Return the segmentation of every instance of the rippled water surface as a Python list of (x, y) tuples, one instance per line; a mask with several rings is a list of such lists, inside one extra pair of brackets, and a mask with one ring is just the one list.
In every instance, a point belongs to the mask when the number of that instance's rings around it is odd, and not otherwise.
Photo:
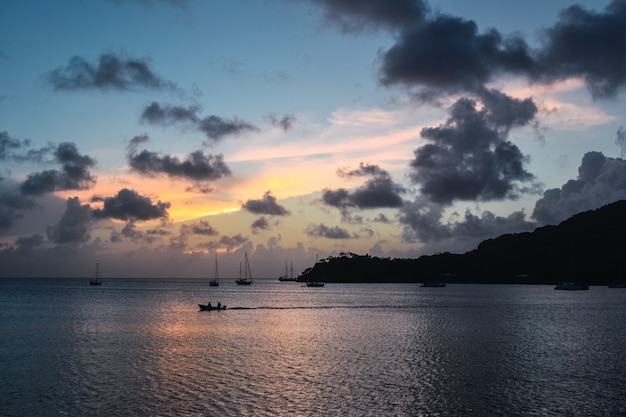
[[(306, 288), (297, 283), (257, 280), (249, 287), (240, 287), (225, 279), (216, 289), (203, 280), (151, 280), (107, 279), (101, 287), (90, 287), (84, 279), (0, 279), (0, 416), (278, 416), (565, 416), (626, 416), (626, 289), (593, 288), (579, 292), (555, 291), (549, 286), (520, 286), (449, 285), (445, 288), (427, 288), (406, 284), (328, 284), (323, 288)], [(200, 312), (197, 303), (226, 303), (227, 311)]]

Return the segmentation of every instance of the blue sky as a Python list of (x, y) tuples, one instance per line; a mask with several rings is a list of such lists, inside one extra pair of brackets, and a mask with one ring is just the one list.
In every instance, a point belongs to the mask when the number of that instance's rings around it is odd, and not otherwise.
[(246, 251), (258, 276), (277, 277), (288, 259), (299, 272), (317, 259), (349, 252), (394, 257), (412, 257), (444, 251), (466, 252), (485, 239), (559, 222), (579, 211), (593, 209), (626, 196), (624, 85), (626, 81), (626, 1), (599, 2), (537, 1), (520, 2), (395, 0), (391, 1), (261, 0), (218, 2), (183, 0), (22, 2), (7, 0), (0, 7), (0, 253), (3, 276), (86, 276), (97, 261), (108, 276), (207, 276), (215, 253), (225, 276), (235, 276)]

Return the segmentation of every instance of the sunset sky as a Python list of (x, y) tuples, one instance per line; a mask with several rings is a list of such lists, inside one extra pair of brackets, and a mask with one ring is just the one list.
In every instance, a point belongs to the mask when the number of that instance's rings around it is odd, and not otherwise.
[(0, 6), (0, 276), (90, 276), (99, 261), (104, 277), (211, 277), (216, 254), (222, 277), (236, 277), (246, 251), (255, 277), (279, 277), (289, 261), (297, 274), (322, 258), (347, 252), (397, 259), (441, 252), (466, 253), (483, 240), (559, 222), (576, 213), (626, 198), (626, 1), (570, 1), (354, 0), (74, 0), (40, 1), (4, 0)]

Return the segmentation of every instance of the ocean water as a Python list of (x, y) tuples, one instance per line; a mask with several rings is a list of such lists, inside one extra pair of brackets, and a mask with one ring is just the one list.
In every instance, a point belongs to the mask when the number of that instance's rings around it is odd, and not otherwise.
[[(592, 288), (588, 291), (556, 291), (546, 286), (450, 285), (445, 288), (424, 288), (410, 284), (328, 284), (322, 288), (307, 288), (298, 283), (258, 280), (250, 287), (239, 287), (230, 280), (222, 280), (219, 287), (209, 287), (207, 280), (181, 279), (106, 279), (101, 287), (89, 287), (87, 279), (0, 279), (0, 416), (550, 416), (626, 416), (626, 289)], [(226, 303), (227, 311), (200, 312), (197, 303)]]

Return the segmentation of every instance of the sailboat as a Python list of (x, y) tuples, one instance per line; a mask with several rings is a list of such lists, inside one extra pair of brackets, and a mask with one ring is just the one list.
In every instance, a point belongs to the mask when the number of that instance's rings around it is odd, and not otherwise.
[(219, 286), (218, 276), (218, 272), (217, 255), (215, 258), (215, 274), (214, 278), (210, 281), (209, 280), (209, 284), (211, 287), (215, 287)]
[(253, 281), (252, 280), (252, 276), (250, 267), (247, 255), (247, 251), (245, 254), (245, 276), (241, 276), (241, 264), (240, 267), (240, 278), (235, 281), (237, 285), (251, 285)]
[(293, 265), (291, 262), (291, 273), (292, 274), (288, 275), (287, 266), (287, 261), (285, 261), (285, 275), (280, 277), (279, 276), (279, 281), (296, 281), (296, 279), (293, 275)]
[(96, 274), (94, 279), (90, 280), (89, 284), (92, 285), (101, 285), (102, 283), (100, 275), (99, 263), (96, 263)]

